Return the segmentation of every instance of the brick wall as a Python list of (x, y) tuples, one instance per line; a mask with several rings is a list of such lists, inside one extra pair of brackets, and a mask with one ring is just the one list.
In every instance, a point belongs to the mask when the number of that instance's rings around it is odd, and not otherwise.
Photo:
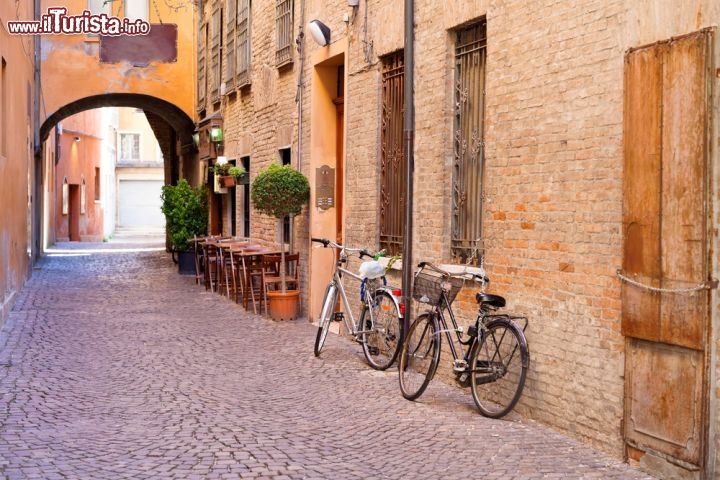
[[(656, 9), (645, 2), (582, 0), (575, 2), (507, 0), (443, 2), (416, 0), (414, 261), (450, 262), (450, 208), (453, 152), (454, 30), (484, 17), (487, 21), (487, 72), (485, 126), (486, 164), (483, 211), (485, 262), (491, 281), (489, 291), (507, 296), (509, 310), (527, 316), (532, 365), (518, 411), (620, 457), (623, 453), (624, 339), (620, 332), (620, 284), (615, 274), (622, 261), (623, 66), (624, 52), (630, 47), (702, 28), (720, 17), (718, 7), (701, 0), (686, 9), (703, 13), (694, 16), (645, 11)], [(344, 0), (328, 2), (308, 2), (304, 14), (296, 3), (295, 20), (320, 18), (332, 28), (332, 42), (347, 38), (345, 114), (346, 135), (344, 231), (347, 244), (377, 248), (380, 138), (381, 57), (403, 48), (404, 16), (401, 2), (369, 0), (353, 11)], [(274, 4), (253, 3), (253, 82), (251, 90), (223, 100), (228, 145), (238, 138), (252, 137), (250, 153), (254, 168), (265, 165), (276, 152), (280, 126), (292, 125), (293, 163), (298, 148), (295, 91), (299, 61), (294, 63), (291, 72), (274, 69)], [(307, 62), (303, 74), (306, 98), (303, 107), (303, 171), (309, 174), (311, 67)], [(473, 290), (465, 289), (454, 303), (466, 326), (474, 320)], [(274, 235), (274, 222), (253, 214), (252, 236)], [(296, 220), (296, 240), (309, 238), (309, 216), (304, 214)], [(320, 48), (305, 38), (308, 57)], [(450, 379), (446, 361), (439, 376)], [(303, 263), (307, 258), (306, 246), (299, 242)], [(313, 272), (302, 271), (302, 282)], [(391, 281), (400, 284), (398, 273)]]

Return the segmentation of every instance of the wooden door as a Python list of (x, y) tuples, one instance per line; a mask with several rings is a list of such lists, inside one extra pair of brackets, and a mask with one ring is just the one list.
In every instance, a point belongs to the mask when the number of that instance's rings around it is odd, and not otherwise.
[(68, 218), (69, 240), (72, 241), (80, 241), (80, 227), (81, 205), (80, 185), (76, 184), (69, 184), (69, 214)]
[(710, 249), (708, 217), (710, 212), (708, 139), (709, 109), (708, 69), (712, 31), (707, 30), (630, 51), (625, 60), (624, 204), (623, 215), (624, 251), (622, 273), (622, 332), (626, 336), (625, 401), (624, 433), (629, 458), (640, 461), (648, 452), (659, 458), (668, 458), (674, 469), (679, 465), (692, 478), (704, 468), (707, 437), (708, 361), (710, 330)]

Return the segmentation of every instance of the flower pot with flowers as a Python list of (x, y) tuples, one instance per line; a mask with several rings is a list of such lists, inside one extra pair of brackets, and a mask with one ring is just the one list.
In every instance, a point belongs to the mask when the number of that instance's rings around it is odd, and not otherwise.
[[(282, 227), (282, 219), (289, 215), (292, 221), (294, 216), (300, 214), (303, 205), (309, 201), (310, 193), (310, 187), (307, 178), (300, 172), (289, 165), (281, 165), (274, 163), (261, 170), (252, 182), (251, 191), (251, 198), (254, 208), (260, 212), (277, 218), (278, 232)], [(283, 244), (281, 251), (280, 271), (281, 289), (268, 295), (268, 303), (270, 315), (274, 320), (294, 318), (297, 314), (297, 307), (299, 299), (299, 291), (291, 291), (287, 289), (285, 265), (285, 249)], [(288, 303), (288, 298), (292, 304), (286, 313), (277, 307), (279, 303)]]
[(241, 179), (247, 174), (244, 168), (234, 165), (226, 161), (221, 163), (219, 162), (212, 166), (211, 168), (216, 178), (216, 184), (224, 188), (233, 187), (237, 184), (239, 184)]

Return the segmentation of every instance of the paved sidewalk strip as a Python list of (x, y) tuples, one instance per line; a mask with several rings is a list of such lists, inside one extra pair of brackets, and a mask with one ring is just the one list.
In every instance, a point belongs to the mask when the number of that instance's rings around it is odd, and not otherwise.
[(468, 391), (435, 381), (417, 402), (408, 402), (400, 395), (395, 368), (381, 373), (368, 368), (358, 345), (331, 333), (321, 358), (312, 356), (316, 328), (304, 319), (278, 323), (252, 313), (178, 274), (167, 253), (159, 251), (94, 253), (48, 256), (39, 263), (0, 333), (0, 478), (9, 479), (385, 479), (434, 478), (535, 479), (652, 479), (630, 466), (513, 413), (503, 421), (479, 416)]

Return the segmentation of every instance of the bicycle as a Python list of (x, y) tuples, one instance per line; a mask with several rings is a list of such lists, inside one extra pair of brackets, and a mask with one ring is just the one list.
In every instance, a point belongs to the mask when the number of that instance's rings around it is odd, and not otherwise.
[[(330, 247), (339, 250), (332, 278), (328, 285), (324, 296), (314, 348), (315, 356), (319, 356), (324, 345), (332, 321), (343, 321), (348, 332), (362, 345), (365, 358), (371, 367), (378, 370), (384, 370), (390, 367), (396, 359), (400, 345), (403, 311), (400, 301), (401, 291), (387, 286), (383, 268), (380, 273), (365, 277), (351, 271), (344, 267), (350, 255), (356, 253), (361, 258), (375, 256), (363, 249), (351, 248), (323, 238), (311, 238), (312, 242), (321, 243), (325, 248)], [(360, 281), (360, 299), (363, 306), (357, 322), (350, 307), (343, 280), (343, 274)], [(335, 311), (339, 294), (345, 313)]]
[[(399, 375), (401, 392), (406, 399), (415, 400), (423, 393), (436, 372), (440, 359), (442, 333), (446, 337), (453, 360), (453, 371), (459, 384), (464, 387), (470, 387), (475, 404), (483, 415), (492, 418), (502, 418), (515, 407), (523, 390), (530, 359), (528, 344), (523, 330), (527, 327), (527, 318), (491, 313), (505, 306), (505, 299), (501, 296), (484, 293), (484, 285), (489, 281), (485, 276), (471, 273), (455, 274), (447, 272), (428, 262), (421, 262), (414, 276), (413, 287), (413, 298), (432, 307), (429, 311), (419, 315), (409, 328), (400, 354)], [(458, 324), (451, 305), (466, 279), (481, 281), (481, 291), (474, 297), (478, 305), (478, 313), (474, 324), (467, 328), (467, 337)], [(457, 349), (450, 334), (455, 331), (457, 341), (466, 348)], [(449, 330), (444, 311), (448, 312), (453, 328)], [(524, 322), (522, 328), (517, 322)]]

